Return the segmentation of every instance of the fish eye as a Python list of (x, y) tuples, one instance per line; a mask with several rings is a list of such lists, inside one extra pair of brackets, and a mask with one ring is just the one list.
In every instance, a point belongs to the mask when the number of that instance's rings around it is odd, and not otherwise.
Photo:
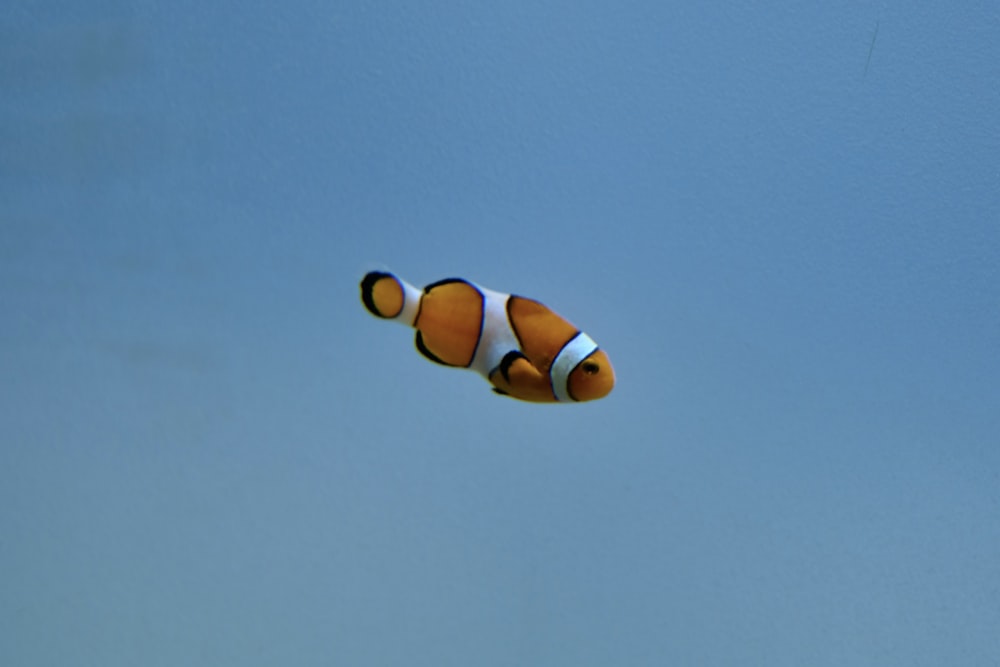
[(582, 369), (585, 374), (589, 375), (593, 375), (598, 373), (600, 369), (600, 365), (595, 362), (591, 361), (585, 361), (582, 365)]

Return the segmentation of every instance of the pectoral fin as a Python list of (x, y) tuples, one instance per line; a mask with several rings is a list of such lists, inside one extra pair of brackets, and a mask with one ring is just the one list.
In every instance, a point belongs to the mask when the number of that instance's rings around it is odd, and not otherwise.
[(548, 375), (541, 372), (532, 364), (524, 354), (516, 350), (512, 350), (505, 355), (498, 366), (490, 374), (489, 378), (496, 392), (524, 400), (540, 402), (556, 401)]

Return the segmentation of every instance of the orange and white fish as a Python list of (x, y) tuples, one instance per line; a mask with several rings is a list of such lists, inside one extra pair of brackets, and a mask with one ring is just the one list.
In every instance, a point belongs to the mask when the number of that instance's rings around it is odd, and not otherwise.
[(475, 370), (486, 378), (497, 393), (532, 402), (575, 402), (593, 400), (606, 396), (614, 387), (615, 375), (607, 355), (591, 338), (545, 306), (532, 299), (496, 292), (462, 279), (450, 278), (433, 283), (421, 290), (390, 273), (375, 271), (367, 274), (360, 283), (362, 301), (369, 311), (378, 317), (397, 321), (417, 329), (416, 346), (420, 353), (435, 363)]

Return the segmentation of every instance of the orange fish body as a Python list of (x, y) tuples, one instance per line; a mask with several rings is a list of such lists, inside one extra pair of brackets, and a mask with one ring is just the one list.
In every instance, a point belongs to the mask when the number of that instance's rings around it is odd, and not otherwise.
[(370, 271), (361, 282), (361, 298), (367, 309), (378, 317), (397, 321), (416, 328), (416, 348), (427, 358), (443, 365), (468, 368), (477, 371), (491, 383), (496, 393), (531, 402), (581, 402), (605, 397), (614, 386), (614, 372), (606, 353), (587, 335), (539, 302), (518, 296), (499, 293), (458, 278), (440, 280), (421, 290), (390, 273)]

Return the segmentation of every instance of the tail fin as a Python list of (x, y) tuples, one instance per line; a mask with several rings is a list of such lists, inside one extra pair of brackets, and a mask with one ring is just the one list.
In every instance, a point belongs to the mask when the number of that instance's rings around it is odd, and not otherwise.
[(360, 284), (361, 294), (361, 299), (368, 311), (379, 318), (398, 320), (410, 325), (414, 323), (422, 293), (416, 288), (392, 274), (382, 271), (372, 271), (365, 275)]

